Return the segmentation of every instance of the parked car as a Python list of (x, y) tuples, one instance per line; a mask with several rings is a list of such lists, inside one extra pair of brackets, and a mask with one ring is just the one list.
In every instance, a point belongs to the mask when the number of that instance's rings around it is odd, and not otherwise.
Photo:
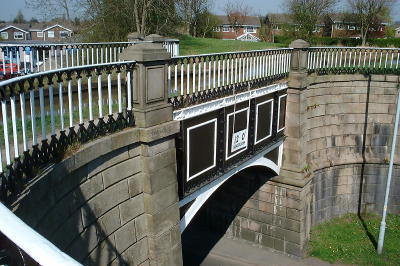
[(3, 80), (11, 78), (17, 75), (18, 75), (18, 67), (17, 63), (12, 63), (8, 60), (0, 60), (0, 80)]

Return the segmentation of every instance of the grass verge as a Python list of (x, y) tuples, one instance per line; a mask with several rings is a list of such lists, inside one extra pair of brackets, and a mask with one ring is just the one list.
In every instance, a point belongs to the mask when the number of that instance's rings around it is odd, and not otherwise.
[(182, 35), (178, 37), (180, 40), (180, 55), (194, 55), (198, 54), (219, 53), (237, 51), (259, 50), (261, 49), (276, 48), (283, 47), (283, 45), (275, 43), (259, 42), (249, 42), (233, 40), (226, 40), (210, 38), (196, 38), (186, 35)]
[(376, 251), (376, 244), (378, 240), (381, 217), (371, 214), (364, 215), (360, 218), (352, 213), (317, 226), (312, 230), (311, 235), (310, 248), (309, 252), (310, 256), (316, 257), (334, 264), (336, 262), (341, 263), (363, 265), (400, 265), (400, 216), (388, 215), (383, 254), (379, 256)]

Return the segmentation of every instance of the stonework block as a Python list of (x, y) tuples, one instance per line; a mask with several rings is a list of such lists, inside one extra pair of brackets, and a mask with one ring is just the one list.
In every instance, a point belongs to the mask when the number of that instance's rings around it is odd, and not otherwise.
[(121, 226), (120, 215), (119, 209), (120, 208), (116, 207), (99, 218), (98, 222), (99, 226), (97, 229), (98, 237), (101, 241), (115, 231)]
[(130, 199), (119, 205), (120, 212), (121, 218), (121, 224), (125, 224), (135, 218), (144, 213), (144, 199), (143, 194), (140, 194)]
[(137, 241), (136, 233), (135, 228), (135, 220), (132, 220), (126, 224), (119, 229), (119, 230), (115, 232), (115, 241), (116, 245), (115, 246), (118, 252), (122, 253), (129, 247)]
[(99, 194), (92, 199), (86, 204), (81, 208), (83, 218), (83, 222), (85, 227), (90, 225), (92, 223), (99, 217), (109, 210), (116, 206), (125, 201), (129, 198), (128, 185), (127, 181), (125, 182), (120, 182), (115, 185), (110, 187)]
[(116, 165), (106, 170), (102, 173), (103, 177), (104, 187), (106, 188), (128, 177), (138, 173), (142, 171), (141, 163), (141, 159), (140, 157), (137, 157), (130, 159)]

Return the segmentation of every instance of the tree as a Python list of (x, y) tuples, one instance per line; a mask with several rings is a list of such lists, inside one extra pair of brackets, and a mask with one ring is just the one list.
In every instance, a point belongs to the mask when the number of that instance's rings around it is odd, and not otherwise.
[(86, 40), (91, 41), (125, 41), (129, 32), (137, 32), (140, 36), (144, 36), (152, 31), (161, 34), (169, 32), (176, 27), (170, 22), (175, 20), (175, 6), (172, 0), (85, 0), (84, 5), (86, 22), (82, 23)]
[(233, 2), (229, 1), (225, 4), (224, 11), (227, 17), (229, 23), (233, 28), (236, 36), (236, 38), (240, 29), (240, 26), (244, 25), (247, 16), (249, 15), (250, 11), (250, 7), (246, 5), (243, 1), (237, 1)]
[(316, 23), (321, 19), (327, 14), (332, 11), (333, 7), (337, 4), (337, 0), (286, 0), (286, 7), (288, 11), (291, 15), (294, 23), (296, 24), (296, 31), (297, 29), (302, 37), (309, 38), (311, 37), (315, 28)]
[(24, 23), (26, 22), (24, 18), (23, 13), (22, 14), (21, 10), (18, 10), (17, 14), (13, 21), (13, 23)]
[(352, 14), (353, 18), (360, 28), (362, 41), (362, 45), (364, 46), (368, 37), (368, 33), (371, 28), (375, 28), (380, 27), (382, 22), (390, 19), (390, 11), (394, 4), (395, 4), (396, 0), (348, 0), (349, 7)]
[(207, 37), (212, 37), (213, 29), (220, 24), (219, 18), (211, 13), (207, 11), (200, 14), (197, 18), (197, 36), (200, 36), (204, 38)]
[(37, 14), (43, 18), (41, 19), (48, 20), (63, 17), (68, 21), (71, 21), (71, 14), (75, 14), (79, 9), (80, 5), (82, 1), (80, 0), (25, 0), (25, 3), (28, 8), (36, 10)]
[(176, 0), (176, 4), (177, 10), (178, 15), (184, 24), (185, 26), (185, 30), (186, 34), (196, 36), (197, 34), (197, 28), (199, 21), (200, 14), (207, 12), (209, 10), (210, 4), (209, 0)]

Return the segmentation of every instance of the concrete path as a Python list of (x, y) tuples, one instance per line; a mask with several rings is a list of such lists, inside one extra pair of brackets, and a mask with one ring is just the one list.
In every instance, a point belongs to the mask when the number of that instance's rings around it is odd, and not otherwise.
[[(184, 233), (182, 239), (183, 243), (184, 266), (262, 266), (324, 266), (333, 265), (315, 258), (309, 258), (301, 259), (289, 256), (270, 249), (257, 247), (248, 242), (241, 240), (224, 238), (223, 234), (218, 234), (212, 233), (205, 228), (194, 226), (189, 234)], [(338, 266), (341, 264), (334, 264)]]
[(257, 247), (252, 246), (248, 243), (238, 240), (222, 238), (213, 248), (200, 265), (205, 266), (254, 266), (258, 265), (285, 266), (327, 266), (332, 264), (330, 264), (314, 258), (299, 259), (291, 257), (275, 252)]

